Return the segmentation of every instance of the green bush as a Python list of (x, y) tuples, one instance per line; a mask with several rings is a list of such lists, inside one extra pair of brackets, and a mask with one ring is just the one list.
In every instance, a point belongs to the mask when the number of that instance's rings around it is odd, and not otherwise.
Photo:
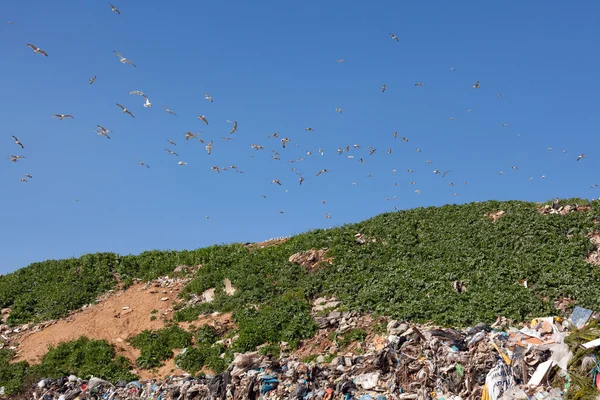
[(88, 379), (91, 375), (111, 381), (126, 380), (132, 380), (138, 378), (130, 372), (131, 366), (129, 362), (125, 357), (116, 355), (114, 347), (105, 340), (93, 340), (81, 336), (78, 340), (62, 343), (55, 347), (51, 347), (39, 365), (32, 366), (30, 373), (42, 377), (50, 377), (55, 378), (72, 374)]
[(10, 395), (21, 393), (24, 389), (23, 384), (25, 379), (29, 372), (30, 367), (27, 362), (9, 363), (14, 354), (7, 349), (4, 349), (0, 351), (0, 387), (5, 387), (5, 394)]
[(259, 345), (266, 343), (278, 343), (284, 341), (289, 343), (290, 347), (294, 348), (298, 345), (300, 340), (311, 337), (316, 331), (317, 326), (310, 315), (310, 307), (307, 302), (291, 300), (275, 300), (273, 306), (265, 306), (258, 309), (252, 308), (244, 309), (234, 313), (234, 319), (239, 327), (239, 337), (233, 344), (233, 350), (240, 352), (252, 351)]
[(172, 350), (178, 348), (184, 348), (191, 345), (192, 335), (176, 325), (173, 325), (162, 329), (153, 331), (145, 330), (127, 341), (134, 347), (140, 349), (141, 353), (136, 361), (136, 365), (143, 369), (149, 369), (161, 366), (163, 361), (172, 358), (173, 354)]
[[(223, 345), (215, 345), (203, 344), (196, 347), (187, 348), (187, 349), (184, 353), (180, 354), (175, 358), (176, 364), (178, 367), (195, 376), (204, 366), (214, 373), (219, 373), (225, 370), (232, 360), (232, 354), (228, 353)], [(221, 359), (221, 357), (225, 352), (225, 357)]]

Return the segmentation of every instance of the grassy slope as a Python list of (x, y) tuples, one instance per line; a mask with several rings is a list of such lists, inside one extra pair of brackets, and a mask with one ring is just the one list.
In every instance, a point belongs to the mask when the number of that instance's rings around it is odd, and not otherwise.
[[(121, 256), (110, 253), (87, 255), (80, 258), (36, 263), (0, 278), (0, 307), (12, 307), (11, 324), (58, 317), (93, 300), (115, 284), (114, 273), (127, 282), (133, 277), (149, 279), (171, 272), (177, 265), (205, 265), (183, 293), (199, 293), (211, 287), (222, 288), (222, 280), (227, 276), (239, 290), (234, 297), (226, 297), (217, 289), (217, 301), (211, 308), (222, 310), (238, 310), (251, 303), (267, 305), (274, 302), (293, 299), (303, 302), (318, 294), (335, 294), (350, 308), (365, 311), (372, 311), (401, 318), (460, 325), (493, 320), (498, 314), (521, 320), (527, 316), (551, 313), (551, 305), (541, 298), (553, 299), (562, 296), (572, 296), (583, 306), (600, 309), (597, 287), (600, 282), (600, 270), (583, 261), (592, 247), (585, 235), (594, 230), (600, 203), (594, 202), (592, 211), (568, 214), (564, 216), (537, 214), (534, 203), (490, 201), (465, 205), (418, 209), (384, 214), (360, 223), (327, 230), (317, 230), (296, 236), (280, 246), (250, 251), (240, 245), (215, 246), (191, 251), (153, 251), (134, 256)], [(335, 260), (333, 265), (311, 275), (286, 260), (297, 251), (326, 247)], [(358, 232), (378, 241), (360, 246), (355, 244), (353, 235)], [(507, 211), (499, 221), (492, 223), (483, 214), (500, 209)], [(451, 284), (455, 280), (461, 280), (469, 290), (461, 295), (453, 291)], [(525, 277), (529, 280), (530, 289), (514, 284)]]

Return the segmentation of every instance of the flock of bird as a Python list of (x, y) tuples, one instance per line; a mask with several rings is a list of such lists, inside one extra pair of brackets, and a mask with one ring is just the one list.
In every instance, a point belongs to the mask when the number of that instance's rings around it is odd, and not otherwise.
[[(374, 156), (378, 149), (373, 146), (367, 146), (367, 152), (362, 157), (353, 153), (362, 147), (358, 144), (339, 146), (336, 151), (339, 156), (346, 154), (347, 158), (353, 160), (357, 156), (359, 164), (364, 164), (366, 156)], [(280, 150), (271, 149), (271, 158), (277, 161), (281, 161), (281, 154), (293, 141), (276, 131), (265, 138), (279, 140)], [(196, 140), (205, 145), (206, 154), (211, 155), (213, 151), (214, 141), (202, 138), (200, 133), (185, 132), (184, 136), (185, 141)], [(244, 172), (235, 165), (221, 167), (214, 165), (209, 168), (219, 174), (224, 171), (233, 171), (244, 175)], [(144, 100), (143, 107), (148, 108), (154, 107), (149, 98), (143, 91), (130, 91), (128, 95), (139, 96)], [(179, 155), (175, 150), (177, 145), (174, 140), (168, 139), (169, 148), (165, 148), (165, 153), (178, 159)], [(228, 136), (220, 136), (225, 141), (231, 140), (238, 129), (238, 121), (226, 121), (232, 125)], [(137, 67), (133, 62), (118, 52), (114, 50), (113, 51), (119, 62), (134, 68)], [(99, 125), (94, 131), (98, 135), (110, 140), (111, 130)], [(50, 56), (47, 52), (32, 43), (25, 44), (37, 55)], [(306, 178), (296, 167), (290, 168), (297, 176), (297, 184), (302, 185)], [(312, 150), (305, 150), (306, 157), (288, 160), (289, 164), (300, 163), (313, 154)], [(405, 136), (399, 136), (398, 132), (390, 133), (391, 139), (398, 139), (402, 142), (407, 144), (411, 141)], [(135, 118), (135, 114), (120, 103), (115, 103), (121, 112)], [(432, 169), (433, 174), (439, 175), (444, 179), (452, 170)], [(50, 117), (61, 120), (74, 119), (74, 115), (64, 114), (55, 114)], [(14, 163), (21, 161), (26, 156), (11, 154), (7, 158)], [(252, 143), (250, 148), (257, 152), (265, 150), (265, 146), (257, 143)], [(21, 150), (27, 148), (16, 136), (12, 136), (14, 143)], [(200, 115), (196, 118), (206, 126), (210, 126), (207, 115)], [(270, 183), (280, 186), (284, 184), (280, 177), (273, 177)], [(328, 169), (323, 168), (314, 173), (315, 178), (328, 173)], [(19, 178), (23, 183), (34, 177), (28, 173)], [(150, 170), (151, 166), (147, 162), (138, 160), (139, 165)], [(109, 3), (111, 12), (121, 15), (121, 11)], [(205, 92), (204, 97), (207, 102), (214, 103), (213, 97)], [(164, 111), (173, 116), (178, 116), (175, 112), (163, 105)], [(476, 90), (481, 88), (480, 81), (476, 81), (471, 87)], [(399, 37), (390, 32), (390, 39), (399, 42)], [(89, 78), (89, 85), (95, 84), (97, 76)], [(426, 83), (420, 82), (415, 82), (414, 87), (423, 87)], [(186, 161), (178, 160), (177, 164), (183, 167), (187, 165)], [(384, 83), (381, 87), (381, 93), (385, 93), (388, 86)], [(583, 152), (575, 160), (579, 161), (586, 157)], [(319, 147), (317, 152), (322, 156), (326, 151)], [(305, 132), (314, 132), (313, 127), (306, 127)], [(343, 114), (342, 108), (336, 107), (335, 112)], [(384, 152), (388, 155), (392, 153), (394, 149), (390, 148)], [(448, 182), (448, 186), (453, 187), (458, 185), (454, 182)], [(346, 59), (338, 59), (337, 63), (345, 63)], [(396, 196), (386, 198), (386, 200), (399, 199)], [(421, 153), (421, 149), (415, 146), (414, 151)], [(518, 166), (510, 166), (511, 170), (518, 170)], [(414, 169), (407, 169), (406, 173), (414, 173)], [(421, 190), (417, 188), (413, 193), (420, 194)], [(325, 213), (325, 218), (332, 218), (329, 213)], [(432, 164), (432, 160), (425, 160), (426, 164)], [(451, 196), (459, 196), (459, 192), (454, 192)], [(416, 185), (416, 181), (410, 181), (410, 185)], [(469, 182), (461, 180), (464, 186)], [(502, 94), (497, 94), (497, 98), (502, 98)], [(300, 143), (292, 145), (300, 148)], [(327, 200), (322, 200), (322, 204), (326, 204)], [(591, 190), (599, 185), (592, 185)], [(500, 176), (505, 171), (499, 171)], [(282, 215), (284, 210), (278, 210)], [(262, 199), (267, 195), (261, 194)], [(456, 71), (453, 67), (449, 71)], [(396, 173), (396, 168), (391, 172)], [(398, 187), (398, 182), (393, 184)], [(454, 116), (448, 119), (454, 120)], [(506, 128), (509, 124), (503, 124)], [(548, 151), (553, 150), (549, 146)], [(356, 186), (356, 182), (351, 183)], [(467, 112), (471, 112), (470, 108)]]

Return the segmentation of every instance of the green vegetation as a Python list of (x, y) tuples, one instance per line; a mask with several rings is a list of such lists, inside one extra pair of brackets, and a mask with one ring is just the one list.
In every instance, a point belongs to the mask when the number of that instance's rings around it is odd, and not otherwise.
[(161, 366), (163, 361), (173, 357), (172, 349), (183, 348), (190, 346), (192, 341), (192, 334), (175, 325), (158, 330), (153, 331), (145, 330), (127, 341), (134, 347), (140, 349), (141, 354), (136, 361), (136, 365), (144, 369), (149, 369)]
[(206, 367), (214, 373), (219, 373), (225, 370), (233, 358), (233, 353), (221, 344), (215, 344), (220, 339), (215, 329), (207, 325), (203, 325), (195, 332), (194, 336), (196, 347), (187, 348), (185, 352), (178, 355), (175, 360), (178, 367), (194, 375), (204, 367)]
[[(185, 300), (210, 288), (216, 288), (213, 303), (179, 309), (173, 318), (177, 321), (193, 321), (201, 314), (215, 311), (232, 312), (238, 336), (229, 351), (202, 339), (179, 360), (188, 363), (190, 369), (226, 362), (219, 355), (233, 351), (247, 351), (265, 343), (270, 352), (283, 340), (292, 347), (314, 334), (316, 327), (310, 315), (311, 302), (316, 296), (335, 295), (346, 309), (385, 315), (401, 320), (428, 321), (457, 327), (493, 321), (500, 315), (519, 321), (532, 317), (556, 314), (552, 300), (568, 296), (584, 307), (600, 310), (600, 300), (596, 289), (600, 284), (600, 269), (585, 262), (585, 258), (594, 248), (587, 235), (600, 229), (600, 201), (591, 201), (592, 210), (559, 215), (541, 215), (535, 203), (486, 201), (481, 203), (423, 208), (383, 214), (360, 223), (300, 234), (277, 246), (250, 249), (240, 244), (216, 246), (190, 251), (149, 251), (136, 256), (121, 256), (109, 253), (89, 255), (74, 259), (37, 263), (0, 278), (0, 307), (11, 307), (10, 324), (62, 317), (69, 311), (91, 301), (120, 282), (131, 282), (133, 278), (152, 279), (172, 272), (177, 265), (202, 266), (181, 294)], [(145, 332), (131, 342), (143, 351), (137, 364), (145, 368), (155, 367), (172, 355), (172, 348), (191, 348), (191, 339), (186, 336), (176, 345), (159, 332)], [(287, 260), (293, 254), (303, 250), (328, 248), (327, 256), (335, 260), (311, 273)], [(231, 297), (225, 294), (223, 280), (229, 278), (237, 290)], [(485, 214), (502, 210), (506, 213), (494, 223)], [(457, 294), (452, 285), (455, 280), (463, 283), (467, 290)], [(359, 232), (365, 235), (368, 243), (357, 245), (354, 235)], [(569, 199), (561, 203), (587, 204), (587, 200)], [(528, 289), (518, 283), (527, 278)]]
[(40, 364), (30, 366), (27, 362), (9, 363), (13, 353), (7, 350), (0, 350), (0, 387), (4, 385), (7, 395), (20, 393), (24, 387), (24, 382), (32, 382), (44, 377), (56, 378), (72, 374), (87, 378), (91, 375), (112, 381), (138, 379), (135, 375), (130, 372), (131, 366), (128, 360), (121, 356), (116, 356), (114, 347), (104, 340), (92, 340), (82, 337), (77, 340), (62, 343), (55, 347), (51, 347), (48, 352), (42, 359)]

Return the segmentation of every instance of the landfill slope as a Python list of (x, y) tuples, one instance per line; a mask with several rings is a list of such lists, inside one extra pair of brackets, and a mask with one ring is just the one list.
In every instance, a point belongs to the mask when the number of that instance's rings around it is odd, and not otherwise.
[[(164, 327), (165, 321), (171, 318), (173, 312), (172, 307), (184, 284), (180, 283), (167, 289), (159, 288), (145, 288), (145, 284), (136, 284), (125, 290), (118, 291), (99, 303), (86, 308), (80, 312), (38, 331), (28, 333), (21, 338), (16, 357), (14, 361), (26, 361), (30, 363), (39, 363), (41, 359), (47, 352), (49, 346), (55, 346), (62, 342), (77, 340), (81, 335), (94, 339), (104, 339), (115, 345), (118, 354), (123, 355), (133, 362), (141, 353), (127, 342), (127, 339), (136, 335), (145, 330), (155, 330)], [(172, 366), (156, 373), (170, 374)], [(144, 377), (152, 377), (152, 373), (146, 373)], [(152, 315), (156, 315), (156, 319), (152, 319)]]

